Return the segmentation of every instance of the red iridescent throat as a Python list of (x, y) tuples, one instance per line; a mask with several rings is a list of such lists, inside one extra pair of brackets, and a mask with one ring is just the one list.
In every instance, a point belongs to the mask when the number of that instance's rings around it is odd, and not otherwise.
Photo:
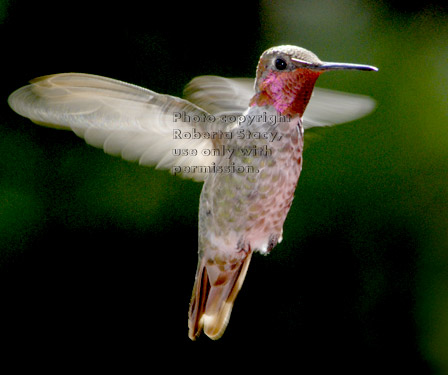
[(256, 105), (260, 106), (271, 105), (275, 107), (277, 111), (283, 115), (287, 115), (294, 117), (298, 115), (302, 116), (309, 101), (316, 81), (321, 72), (317, 72), (307, 69), (297, 69), (293, 71), (283, 72), (273, 71), (269, 72), (264, 80), (260, 83), (259, 92), (251, 99), (250, 106)]

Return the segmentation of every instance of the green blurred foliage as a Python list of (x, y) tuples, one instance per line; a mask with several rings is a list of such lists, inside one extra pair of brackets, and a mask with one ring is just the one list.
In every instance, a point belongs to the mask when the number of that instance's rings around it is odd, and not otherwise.
[[(229, 3), (218, 11), (191, 4), (163, 5), (157, 10), (130, 4), (99, 6), (77, 2), (67, 11), (46, 1), (35, 3), (11, 0), (0, 4), (0, 36), (6, 73), (2, 90), (0, 141), (0, 267), (4, 317), (1, 324), (38, 346), (41, 336), (68, 346), (74, 336), (92, 350), (98, 345), (123, 354), (128, 348), (144, 363), (149, 351), (148, 339), (158, 342), (159, 350), (207, 356), (217, 353), (229, 358), (237, 352), (273, 351), (272, 356), (253, 359), (252, 367), (275, 363), (290, 368), (291, 364), (307, 373), (319, 373), (319, 369), (341, 368), (350, 373), (393, 373), (448, 374), (448, 189), (448, 107), (446, 91), (448, 84), (448, 17), (445, 4), (434, 2), (406, 4), (383, 1), (312, 1), (248, 2), (245, 8)], [(333, 72), (319, 77), (318, 86), (370, 95), (378, 102), (374, 114), (349, 124), (308, 132), (304, 168), (284, 230), (284, 241), (267, 257), (255, 256), (244, 287), (239, 297), (227, 332), (221, 341), (190, 343), (186, 337), (186, 314), (196, 263), (198, 199), (202, 185), (107, 156), (69, 133), (37, 127), (12, 112), (5, 103), (8, 94), (35, 76), (66, 71), (80, 71), (114, 77), (172, 95), (181, 95), (183, 86), (196, 75), (252, 76), (260, 53), (271, 45), (296, 44), (314, 51), (322, 60), (371, 64), (379, 67), (379, 73)]]

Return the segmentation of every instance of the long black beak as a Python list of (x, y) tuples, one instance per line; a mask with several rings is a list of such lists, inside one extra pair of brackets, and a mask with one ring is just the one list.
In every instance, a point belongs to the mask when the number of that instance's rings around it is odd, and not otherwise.
[(342, 63), (324, 62), (321, 64), (313, 64), (306, 61), (295, 58), (291, 58), (295, 65), (299, 67), (303, 67), (308, 69), (320, 71), (343, 70), (355, 70), (374, 71), (378, 71), (378, 68), (368, 65), (358, 64)]

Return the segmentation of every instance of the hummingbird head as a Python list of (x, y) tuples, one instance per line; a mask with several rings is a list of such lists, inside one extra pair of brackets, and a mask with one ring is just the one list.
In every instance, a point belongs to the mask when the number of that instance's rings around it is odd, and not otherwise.
[(257, 68), (255, 87), (255, 96), (251, 99), (250, 106), (256, 105), (260, 106), (269, 105), (274, 106), (279, 113), (293, 117), (298, 116), (302, 116), (310, 99), (316, 80), (323, 72), (331, 70), (343, 70), (347, 69), (364, 70), (372, 70), (376, 72), (377, 68), (371, 66), (355, 64), (335, 63), (329, 63), (323, 62), (313, 53), (303, 48), (289, 45), (284, 45), (270, 48), (264, 52), (260, 58)]

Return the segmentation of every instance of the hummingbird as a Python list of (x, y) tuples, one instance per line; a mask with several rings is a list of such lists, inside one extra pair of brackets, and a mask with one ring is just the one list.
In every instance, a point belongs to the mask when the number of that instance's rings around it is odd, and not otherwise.
[(103, 149), (106, 153), (145, 165), (170, 170), (173, 174), (203, 182), (199, 206), (198, 261), (188, 315), (188, 336), (194, 341), (202, 331), (213, 340), (219, 339), (227, 327), (234, 303), (244, 281), (253, 253), (268, 254), (282, 239), (284, 222), (291, 206), (303, 163), (304, 130), (316, 126), (326, 126), (354, 120), (371, 112), (375, 104), (369, 97), (314, 88), (317, 78), (324, 72), (336, 70), (354, 70), (377, 71), (376, 67), (358, 64), (323, 62), (313, 53), (303, 48), (290, 45), (271, 47), (262, 53), (257, 66), (255, 79), (208, 76), (197, 76), (185, 87), (183, 99), (158, 93), (135, 85), (100, 76), (78, 73), (63, 73), (34, 78), (28, 85), (18, 89), (9, 96), (8, 103), (14, 111), (38, 124), (55, 128), (71, 130), (91, 145)]

